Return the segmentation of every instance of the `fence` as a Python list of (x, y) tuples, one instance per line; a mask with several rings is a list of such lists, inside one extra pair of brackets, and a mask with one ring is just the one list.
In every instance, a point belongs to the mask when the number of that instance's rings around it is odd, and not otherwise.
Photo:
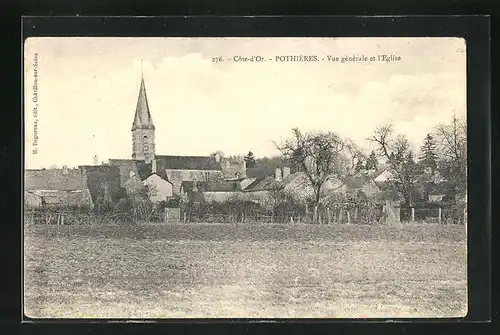
[[(156, 209), (143, 215), (145, 213), (129, 213), (111, 212), (99, 214), (89, 211), (44, 211), (36, 210), (24, 212), (24, 224), (47, 224), (60, 225), (83, 224), (99, 224), (129, 222), (134, 221), (139, 222), (180, 223), (266, 223), (287, 224), (304, 223), (327, 224), (375, 224), (382, 223), (385, 216), (381, 208), (369, 207), (347, 207), (343, 206), (329, 207), (318, 206), (311, 210), (288, 212), (290, 211), (262, 211), (252, 210), (248, 211), (242, 210), (229, 213), (216, 213), (193, 211), (177, 208)], [(399, 217), (400, 221), (424, 221), (428, 223), (464, 224), (464, 212), (456, 208), (443, 208), (439, 207), (431, 208), (401, 207)]]
[(295, 223), (339, 224), (368, 224), (379, 223), (383, 216), (381, 208), (372, 208), (354, 207), (352, 208), (340, 207), (329, 208), (331, 207), (318, 206), (310, 210), (307, 208), (301, 211), (297, 210), (293, 211), (248, 211), (242, 210), (229, 213), (216, 213), (204, 211), (194, 211), (184, 210), (181, 214), (181, 222), (204, 223), (280, 223), (284, 224)]
[(464, 218), (463, 211), (454, 207), (444, 207), (439, 206), (429, 207), (408, 207), (402, 206), (400, 209), (400, 221), (407, 222), (423, 221), (428, 223), (451, 224), (464, 224)]
[(114, 223), (122, 221), (118, 214), (96, 214), (92, 212), (50, 211), (29, 211), (24, 213), (24, 223), (30, 225), (36, 225), (40, 224), (49, 225), (61, 225), (84, 224), (99, 224)]

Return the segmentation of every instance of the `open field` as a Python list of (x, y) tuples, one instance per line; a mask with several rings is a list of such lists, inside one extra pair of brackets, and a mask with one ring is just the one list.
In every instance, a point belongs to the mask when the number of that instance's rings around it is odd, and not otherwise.
[(389, 226), (345, 225), (232, 225), (203, 224), (154, 225), (145, 224), (134, 226), (25, 226), (25, 313), (31, 317), (181, 318), (188, 317), (424, 317), (456, 317), (466, 315), (466, 235), (464, 226), (424, 225)]

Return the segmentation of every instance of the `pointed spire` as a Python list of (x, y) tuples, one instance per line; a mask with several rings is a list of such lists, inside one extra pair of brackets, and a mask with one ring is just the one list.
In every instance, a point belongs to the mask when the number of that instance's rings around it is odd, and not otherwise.
[[(144, 80), (143, 74), (141, 70), (141, 78), (140, 89), (137, 104), (132, 130), (139, 129), (155, 129), (149, 108)], [(142, 59), (141, 62), (142, 65)]]

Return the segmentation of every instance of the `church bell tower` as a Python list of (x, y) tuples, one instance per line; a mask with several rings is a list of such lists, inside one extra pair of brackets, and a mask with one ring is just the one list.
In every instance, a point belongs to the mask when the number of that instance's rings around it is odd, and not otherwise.
[(132, 159), (137, 160), (144, 160), (148, 163), (152, 162), (155, 156), (155, 129), (148, 105), (146, 90), (143, 75), (141, 75), (141, 80), (139, 93), (134, 120), (131, 130), (132, 134), (132, 142), (133, 146), (132, 151)]

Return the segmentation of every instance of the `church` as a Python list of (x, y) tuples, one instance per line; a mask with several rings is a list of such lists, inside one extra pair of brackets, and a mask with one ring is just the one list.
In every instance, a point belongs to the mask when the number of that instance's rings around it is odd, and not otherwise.
[(149, 105), (144, 78), (141, 74), (139, 93), (133, 121), (131, 129), (132, 147), (131, 159), (109, 159), (109, 165), (119, 168), (121, 186), (125, 187), (128, 180), (133, 177), (138, 178), (143, 181), (154, 174), (172, 185), (172, 195), (179, 195), (182, 182), (188, 181), (210, 182), (246, 177), (246, 171), (245, 161), (241, 159), (234, 159), (222, 157), (219, 153), (206, 156), (182, 156), (160, 155), (156, 154), (155, 135), (155, 127)]

